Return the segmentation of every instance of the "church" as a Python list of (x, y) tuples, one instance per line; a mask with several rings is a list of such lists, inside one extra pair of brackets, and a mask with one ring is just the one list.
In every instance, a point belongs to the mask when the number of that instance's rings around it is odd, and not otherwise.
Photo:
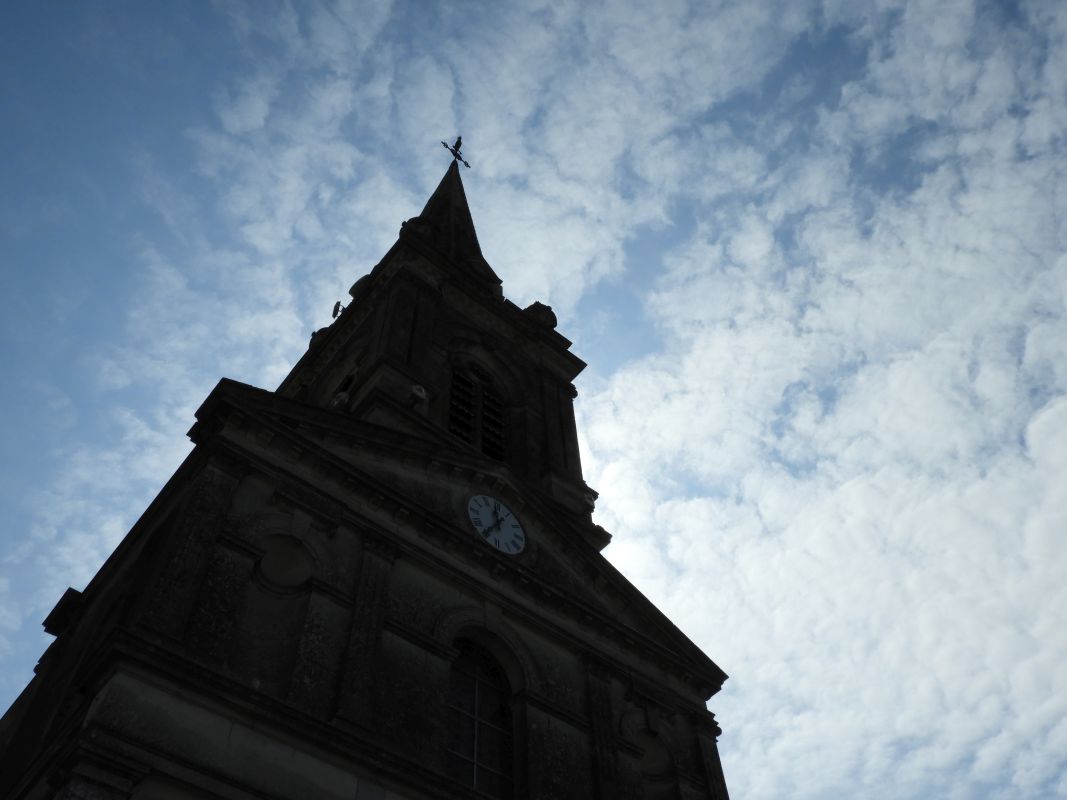
[(213, 798), (249, 800), (728, 800), (716, 743), (720, 730), (705, 704), (727, 676), (601, 555), (611, 536), (591, 519), (597, 494), (583, 481), (574, 412), (574, 379), (585, 366), (559, 331), (552, 308), (536, 302), (523, 309), (504, 298), (500, 280), (481, 253), (455, 158), (420, 214), (402, 224), (398, 240), (373, 269), (355, 282), (331, 325), (313, 333), (308, 349), (274, 392), (223, 378), (197, 410), (190, 454), (83, 591), (68, 588), (43, 623), (53, 638), (28, 685), (0, 721), (0, 798), (7, 800), (186, 800)]

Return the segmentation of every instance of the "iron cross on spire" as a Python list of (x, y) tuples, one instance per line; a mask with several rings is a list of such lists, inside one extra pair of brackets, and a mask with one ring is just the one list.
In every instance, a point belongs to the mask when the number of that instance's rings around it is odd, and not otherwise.
[(440, 142), (444, 147), (450, 151), (454, 158), (462, 163), (468, 168), (470, 168), (470, 164), (462, 158), (461, 150), (462, 140), (462, 136), (457, 136), (454, 144), (450, 146), (444, 141)]

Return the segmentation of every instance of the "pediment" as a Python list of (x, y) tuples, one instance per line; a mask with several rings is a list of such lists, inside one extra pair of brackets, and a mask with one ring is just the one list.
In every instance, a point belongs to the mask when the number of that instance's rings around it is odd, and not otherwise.
[[(292, 460), (292, 469), (313, 477), (318, 488), (333, 495), (335, 503), (376, 521), (384, 533), (396, 537), (398, 545), (428, 549), (435, 558), (468, 560), (468, 567), (484, 571), (486, 580), (513, 588), (534, 605), (585, 631), (617, 639), (624, 647), (688, 673), (714, 693), (726, 676), (584, 538), (581, 526), (593, 524), (560, 511), (537, 490), (514, 479), (506, 466), (455, 448), (445, 439), (368, 424), (231, 381), (223, 381), (198, 413), (198, 425), (206, 427), (211, 403), (238, 411), (247, 438), (272, 442), (276, 470)], [(477, 493), (497, 497), (513, 510), (526, 531), (526, 546), (519, 555), (505, 555), (486, 545), (470, 522), (466, 510), (469, 498)]]

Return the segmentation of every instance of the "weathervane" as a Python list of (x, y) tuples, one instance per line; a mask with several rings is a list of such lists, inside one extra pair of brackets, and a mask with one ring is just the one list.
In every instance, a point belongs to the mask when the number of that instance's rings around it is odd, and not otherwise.
[(447, 142), (443, 141), (441, 143), (445, 148), (451, 152), (455, 160), (462, 162), (467, 168), (470, 168), (470, 164), (465, 160), (463, 158), (461, 153), (462, 137), (457, 135), (457, 138), (452, 146), (448, 145)]

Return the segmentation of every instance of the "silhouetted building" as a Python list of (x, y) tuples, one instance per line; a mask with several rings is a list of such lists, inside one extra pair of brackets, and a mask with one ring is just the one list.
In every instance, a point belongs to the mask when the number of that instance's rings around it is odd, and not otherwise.
[(596, 494), (583, 482), (572, 403), (583, 362), (570, 353), (550, 308), (537, 302), (523, 310), (503, 298), (500, 281), (481, 253), (455, 161), (419, 216), (403, 224), (398, 241), (373, 270), (353, 284), (351, 302), (329, 327), (316, 332), (306, 353), (274, 393), (223, 379), (200, 407), (190, 436), (196, 447), (83, 592), (68, 590), (43, 624), (56, 639), (43, 655), (32, 681), (0, 721), (0, 796), (7, 798), (288, 798), (327, 799), (522, 798), (526, 800), (646, 798), (728, 798), (715, 743), (719, 729), (704, 704), (727, 676), (600, 555), (611, 536), (590, 520)]

